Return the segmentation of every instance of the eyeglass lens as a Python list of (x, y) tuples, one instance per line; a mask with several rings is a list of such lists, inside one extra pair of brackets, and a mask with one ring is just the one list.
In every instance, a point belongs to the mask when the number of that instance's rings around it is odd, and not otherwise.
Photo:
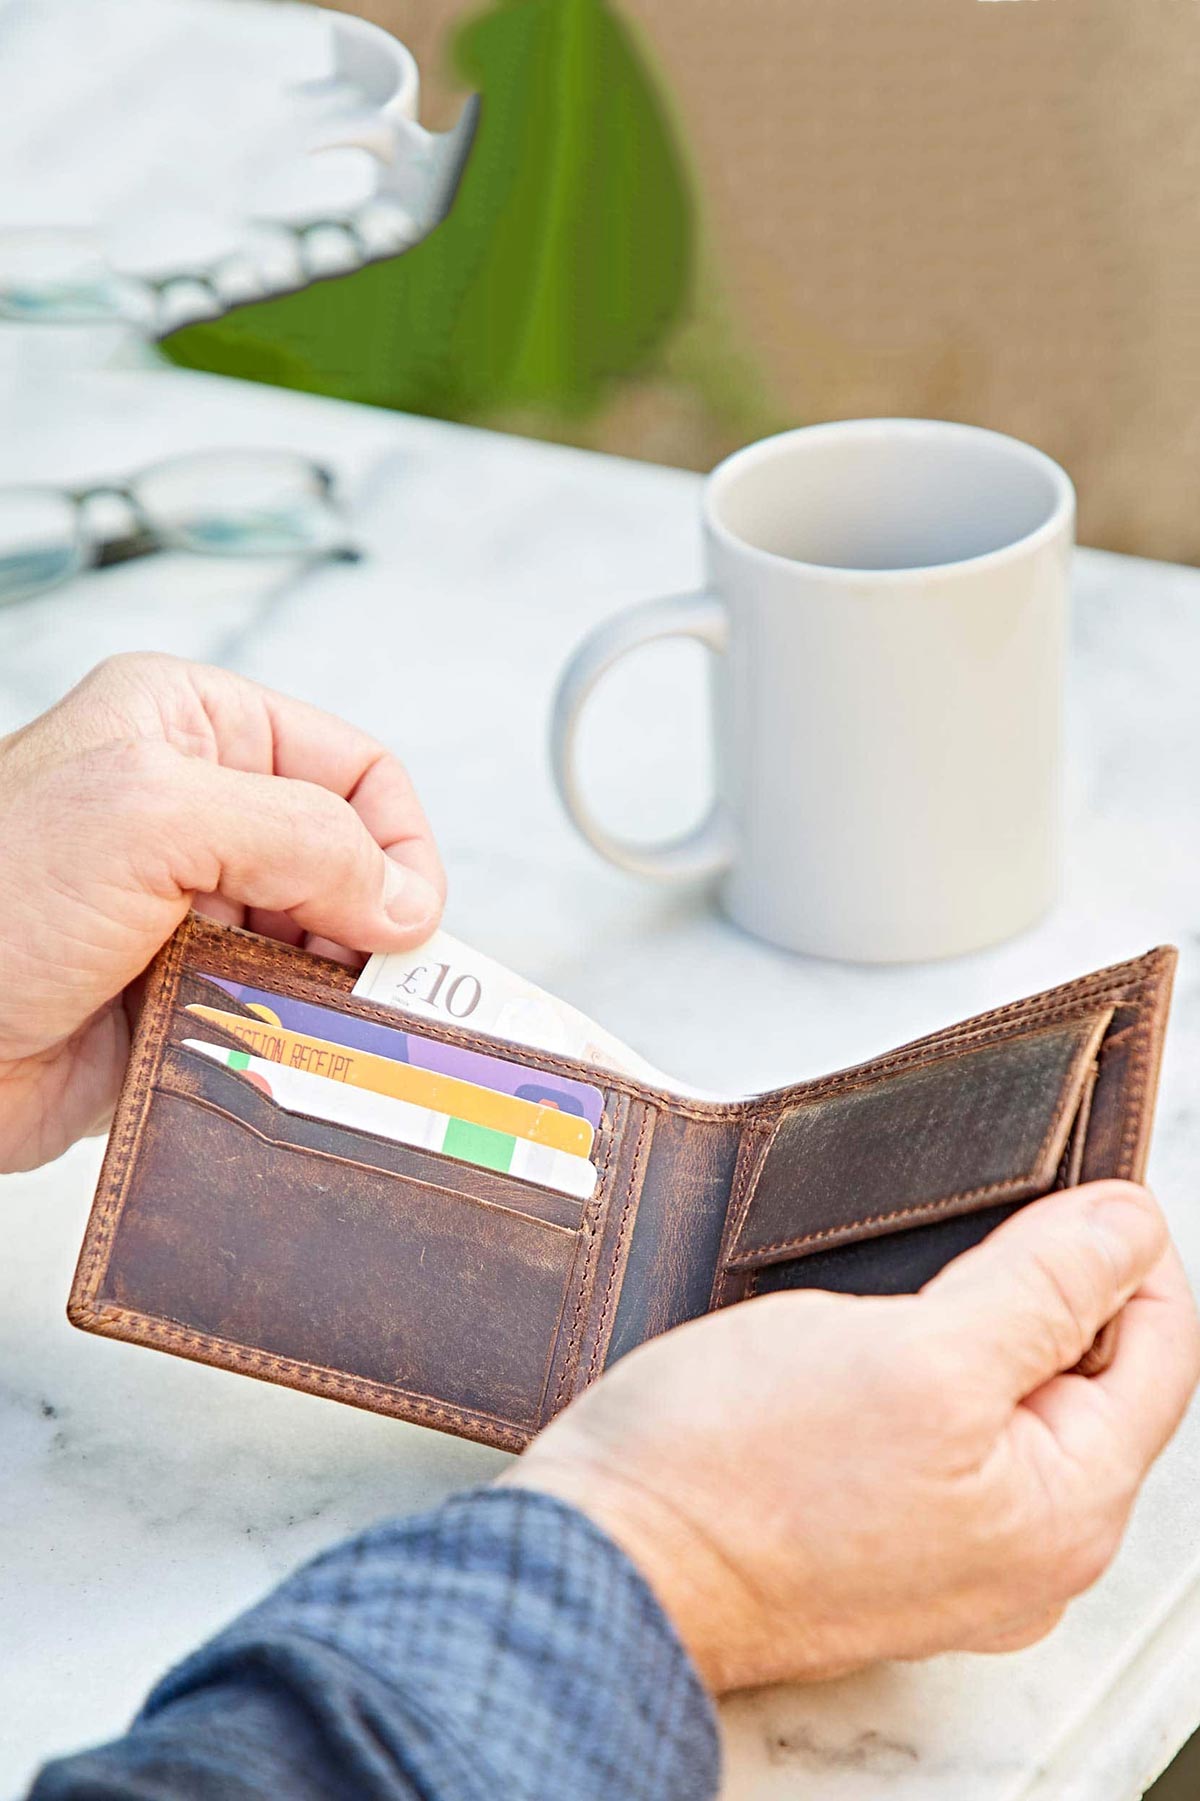
[(243, 556), (326, 552), (347, 542), (346, 528), (330, 498), (328, 479), (310, 460), (284, 451), (210, 451), (169, 460), (138, 475), (128, 489), (143, 519), (166, 545), (214, 555)]
[(0, 605), (20, 600), (53, 586), (77, 572), (86, 562), (78, 508), (68, 496), (49, 488), (0, 488)]

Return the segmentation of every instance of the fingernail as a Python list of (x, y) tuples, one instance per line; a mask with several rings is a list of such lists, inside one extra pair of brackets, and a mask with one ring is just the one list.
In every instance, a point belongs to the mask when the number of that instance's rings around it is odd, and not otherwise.
[(440, 905), (437, 891), (423, 876), (391, 858), (386, 858), (383, 899), (384, 911), (395, 924), (405, 927), (416, 927), (427, 921), (432, 924)]

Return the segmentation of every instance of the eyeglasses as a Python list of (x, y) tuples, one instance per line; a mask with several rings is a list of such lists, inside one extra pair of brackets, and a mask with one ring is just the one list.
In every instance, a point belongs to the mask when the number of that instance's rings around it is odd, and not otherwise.
[(361, 553), (352, 542), (335, 496), (331, 471), (293, 452), (264, 450), (204, 451), (164, 460), (124, 480), (61, 489), (51, 486), (0, 486), (0, 605), (25, 600), (84, 572), (168, 549), (220, 557), (284, 557), (357, 559)]

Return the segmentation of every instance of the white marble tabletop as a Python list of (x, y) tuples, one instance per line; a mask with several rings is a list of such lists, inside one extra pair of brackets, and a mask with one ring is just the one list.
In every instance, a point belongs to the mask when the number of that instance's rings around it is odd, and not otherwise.
[[(653, 888), (603, 867), (571, 834), (554, 800), (544, 753), (554, 675), (577, 636), (623, 601), (688, 587), (699, 574), (696, 476), (170, 370), (51, 378), (45, 357), (37, 381), (7, 380), (0, 478), (84, 478), (122, 471), (170, 450), (225, 444), (292, 444), (329, 458), (345, 475), (368, 560), (305, 573), (164, 557), (82, 578), (55, 595), (0, 613), (0, 731), (35, 714), (102, 655), (136, 646), (215, 660), (352, 716), (406, 757), (433, 817), (450, 871), (449, 927), (587, 1010), (661, 1066), (717, 1090), (762, 1087), (841, 1065), (971, 1012), (1166, 940), (1183, 949), (1152, 1170), (1187, 1257), (1199, 1276), (1200, 845), (1194, 815), (1200, 747), (1200, 572), (1086, 553), (1079, 556), (1070, 720), (1071, 808), (1065, 895), (1043, 926), (996, 951), (940, 966), (867, 970), (782, 956), (727, 927), (699, 893)], [(0, 1181), (0, 1509), (0, 1792), (16, 1794), (41, 1757), (120, 1730), (156, 1673), (305, 1556), (388, 1511), (413, 1509), (498, 1470), (502, 1456), (434, 1433), (71, 1330), (62, 1313), (100, 1153), (87, 1144), (41, 1172)], [(1128, 1801), (1200, 1721), (1200, 1418), (1193, 1416), (1150, 1481), (1117, 1564), (1041, 1647), (1004, 1659), (949, 1657), (814, 1688), (761, 1692), (728, 1705), (726, 1801)], [(703, 804), (706, 754), (700, 653), (683, 646), (646, 651), (599, 699), (585, 746), (612, 820), (653, 833), (681, 824)]]

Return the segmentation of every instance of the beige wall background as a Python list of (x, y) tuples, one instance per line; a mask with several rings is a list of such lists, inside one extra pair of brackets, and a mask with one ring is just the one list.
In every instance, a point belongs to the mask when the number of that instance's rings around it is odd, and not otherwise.
[[(1063, 461), (1080, 487), (1082, 538), (1111, 548), (1200, 562), (1200, 9), (1190, 0), (622, 0), (661, 72), (696, 174), (707, 246), (695, 320), (662, 374), (622, 395), (599, 423), (570, 435), (632, 454), (703, 467), (759, 429), (836, 417), (892, 412), (973, 420), (1029, 438)], [(474, 7), (459, 0), (338, 0), (343, 9), (376, 19), (410, 44), (423, 68), (428, 123), (446, 123), (458, 106), (444, 75), (447, 26)]]

